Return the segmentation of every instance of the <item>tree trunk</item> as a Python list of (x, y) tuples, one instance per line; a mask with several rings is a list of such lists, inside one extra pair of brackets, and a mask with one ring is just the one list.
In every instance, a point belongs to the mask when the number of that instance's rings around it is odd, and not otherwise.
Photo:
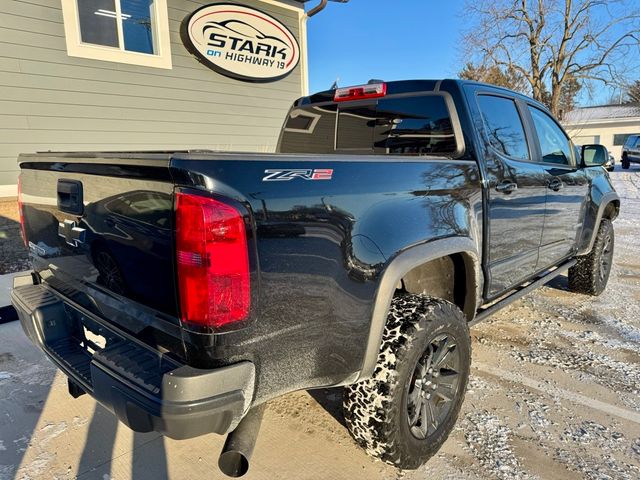
[(555, 71), (551, 74), (551, 94), (549, 99), (549, 103), (548, 107), (554, 117), (559, 118), (560, 110), (560, 106), (562, 95), (562, 83), (559, 77)]
[(560, 85), (553, 85), (551, 95), (549, 108), (554, 117), (560, 118), (560, 104), (562, 91)]

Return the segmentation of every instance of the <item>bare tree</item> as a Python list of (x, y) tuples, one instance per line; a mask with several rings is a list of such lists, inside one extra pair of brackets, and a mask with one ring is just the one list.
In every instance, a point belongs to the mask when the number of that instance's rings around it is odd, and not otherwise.
[[(565, 113), (575, 109), (576, 97), (582, 88), (582, 84), (573, 77), (568, 77), (560, 86), (560, 95), (555, 114), (561, 121)], [(541, 102), (547, 105), (552, 105), (552, 93), (545, 89), (542, 94)]]
[[(638, 64), (635, 60), (640, 52), (640, 9), (637, 3), (623, 0), (501, 0), (489, 2), (467, 0), (466, 10), (470, 18), (470, 27), (464, 35), (465, 57), (486, 66), (494, 65), (518, 72), (525, 80), (533, 97), (540, 101), (545, 101), (553, 113), (558, 115), (562, 108), (563, 96), (577, 93), (578, 88), (590, 83), (599, 81), (609, 85), (618, 85), (627, 68)], [(567, 87), (567, 82), (576, 82)]]
[(626, 89), (627, 101), (635, 103), (640, 103), (640, 80), (637, 80), (630, 85)]
[(471, 80), (483, 82), (511, 89), (517, 91), (526, 92), (526, 82), (521, 74), (512, 68), (501, 67), (497, 65), (492, 65), (488, 66), (482, 65), (478, 65), (468, 62), (458, 74), (461, 79)]

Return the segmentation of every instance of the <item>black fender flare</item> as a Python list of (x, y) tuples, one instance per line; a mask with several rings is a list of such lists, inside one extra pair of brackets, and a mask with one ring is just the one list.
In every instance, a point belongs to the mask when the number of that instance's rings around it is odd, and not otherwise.
[(468, 237), (449, 237), (417, 245), (404, 250), (395, 256), (382, 273), (375, 299), (366, 350), (361, 369), (356, 381), (368, 378), (373, 374), (376, 364), (385, 325), (392, 299), (398, 284), (404, 276), (414, 268), (436, 259), (460, 253), (464, 256), (467, 275), (467, 298), (465, 302), (465, 311), (468, 321), (472, 320), (479, 305), (483, 285), (481, 264), (477, 243)]
[[(589, 254), (591, 251), (595, 242), (599, 226), (607, 208), (614, 202), (620, 203), (620, 198), (616, 192), (607, 192), (602, 195), (592, 230), (589, 237), (589, 242), (582, 248), (578, 250), (577, 255), (580, 256)], [(616, 212), (612, 220), (617, 217), (619, 210), (617, 207)]]

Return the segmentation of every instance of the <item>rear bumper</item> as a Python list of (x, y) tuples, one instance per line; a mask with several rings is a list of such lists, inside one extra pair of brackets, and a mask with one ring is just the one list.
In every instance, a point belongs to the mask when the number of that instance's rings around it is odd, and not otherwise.
[[(156, 431), (175, 439), (186, 439), (209, 433), (225, 434), (234, 429), (249, 408), (253, 394), (255, 375), (254, 364), (245, 362), (213, 370), (202, 370), (183, 365), (75, 306), (45, 285), (33, 285), (29, 277), (19, 277), (14, 280), (12, 303), (16, 309), (23, 329), (32, 342), (44, 351), (47, 355), (69, 378), (75, 384), (115, 414), (124, 423), (137, 432)], [(86, 330), (105, 339), (106, 344), (98, 345), (86, 335)]]

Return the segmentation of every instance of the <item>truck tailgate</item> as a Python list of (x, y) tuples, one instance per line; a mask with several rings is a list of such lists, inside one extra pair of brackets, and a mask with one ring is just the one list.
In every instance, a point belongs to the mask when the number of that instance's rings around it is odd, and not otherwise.
[(123, 329), (156, 348), (170, 352), (180, 358), (185, 356), (177, 310), (173, 252), (173, 184), (169, 171), (170, 153), (121, 154), (115, 153), (55, 154), (20, 155), (20, 189), (25, 233), (34, 269), (43, 282), (69, 300)]

